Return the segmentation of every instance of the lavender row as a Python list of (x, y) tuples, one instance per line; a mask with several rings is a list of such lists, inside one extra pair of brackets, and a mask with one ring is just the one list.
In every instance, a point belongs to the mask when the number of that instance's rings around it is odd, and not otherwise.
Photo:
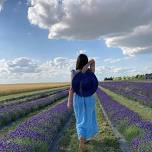
[[(68, 110), (66, 104), (67, 104), (67, 100), (65, 100), (65, 101), (44, 112), (42, 112), (30, 118), (24, 122), (17, 126), (15, 130), (10, 132), (5, 138), (1, 138), (0, 141), (0, 151), (9, 151), (7, 152), (14, 151), (16, 152), (21, 151), (28, 152), (37, 151), (37, 148), (39, 148), (39, 152), (41, 151), (45, 152), (50, 150), (53, 143), (56, 137), (57, 133), (61, 130), (63, 126), (70, 116), (72, 112), (72, 110)], [(25, 141), (28, 143), (28, 146), (26, 146)], [(26, 140), (30, 141), (32, 142), (27, 142), (28, 141)]]
[[(108, 115), (109, 118), (113, 125), (118, 128), (118, 125), (120, 128), (122, 124), (123, 126), (124, 124), (125, 128), (129, 128), (133, 126), (135, 126), (140, 129), (140, 130), (142, 134), (136, 135), (135, 135), (131, 138), (130, 145), (130, 151), (135, 152), (139, 151), (137, 152), (148, 151), (150, 147), (152, 150), (152, 122), (145, 120), (144, 120), (135, 112), (124, 106), (120, 104), (114, 100), (104, 92), (100, 89), (98, 89), (97, 92), (97, 94), (104, 109)], [(121, 132), (122, 134), (124, 133), (122, 132)]]
[(140, 102), (140, 103), (152, 106), (152, 83), (137, 82), (133, 82), (124, 81), (120, 82), (101, 82), (100, 84), (101, 86), (110, 90), (114, 92), (122, 95), (135, 100)]
[(15, 97), (10, 100), (11, 99), (7, 100), (9, 99), (4, 100), (7, 102), (1, 101), (0, 102), (3, 102), (1, 103), (0, 104), (0, 109), (7, 106), (11, 106), (25, 102), (37, 99), (46, 97), (53, 94), (66, 90), (68, 89), (58, 89), (56, 90), (48, 90), (44, 92), (40, 93), (36, 93), (31, 95), (26, 95), (18, 97)]
[(60, 92), (55, 94), (48, 97), (37, 99), (32, 101), (26, 102), (19, 104), (10, 106), (6, 106), (6, 107), (0, 109), (0, 127), (1, 127), (8, 124), (9, 123), (13, 121), (30, 113), (31, 112), (35, 111), (48, 105), (51, 104), (57, 100), (63, 97), (67, 96), (68, 92), (67, 90)]
[(0, 142), (0, 152), (32, 152), (32, 147), (27, 145), (22, 145), (11, 142), (8, 140), (3, 138), (3, 140), (1, 137)]

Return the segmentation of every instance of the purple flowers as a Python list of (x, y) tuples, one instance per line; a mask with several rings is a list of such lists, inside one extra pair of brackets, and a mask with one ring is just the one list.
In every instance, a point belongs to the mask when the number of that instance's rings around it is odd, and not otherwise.
[[(130, 145), (130, 151), (137, 151), (137, 149), (139, 150), (138, 152), (143, 150), (147, 151), (148, 147), (152, 147), (152, 122), (145, 120), (142, 119), (137, 113), (122, 105), (114, 100), (104, 92), (102, 90), (98, 89), (97, 92), (97, 94), (103, 107), (107, 113), (110, 120), (113, 124), (116, 127), (122, 123), (120, 122), (126, 121), (125, 127), (128, 128), (132, 126), (135, 126), (145, 133), (141, 136), (142, 135), (132, 137)], [(147, 144), (148, 142), (148, 146)]]
[(32, 151), (35, 151), (35, 147), (39, 146), (35, 144), (34, 143), (38, 142), (44, 144), (42, 145), (47, 145), (46, 149), (48, 149), (50, 147), (54, 140), (56, 135), (71, 114), (72, 110), (68, 110), (67, 107), (67, 100), (63, 101), (65, 102), (60, 103), (52, 108), (46, 111), (40, 113), (30, 118), (26, 121), (17, 126), (17, 128), (13, 131), (9, 133), (8, 134), (6, 138), (0, 140), (0, 144), (2, 145), (3, 149), (7, 148), (7, 142), (9, 142), (13, 145), (16, 145), (20, 148), (18, 149), (26, 148), (26, 145), (22, 144), (18, 144), (17, 141), (23, 141), (29, 139), (33, 142), (29, 143), (32, 144), (28, 147), (30, 148), (26, 151), (30, 151), (32, 148)]
[(2, 127), (2, 126), (7, 124), (12, 121), (16, 120), (17, 118), (22, 117), (27, 114), (33, 111), (38, 110), (38, 109), (46, 106), (52, 103), (58, 99), (59, 99), (66, 96), (68, 93), (68, 91), (66, 90), (61, 92), (60, 92), (47, 97), (34, 100), (27, 102), (20, 103), (10, 106), (5, 106), (0, 108), (0, 127)]
[(32, 152), (32, 147), (31, 146), (23, 145), (16, 144), (12, 142), (8, 141), (10, 140), (4, 139), (0, 139), (0, 152), (6, 151), (7, 152), (15, 151), (16, 152)]
[(126, 81), (122, 81), (120, 82), (101, 82), (100, 84), (101, 86), (110, 90), (114, 92), (122, 95), (135, 100), (140, 102), (141, 103), (152, 107), (152, 83), (148, 82), (132, 82)]

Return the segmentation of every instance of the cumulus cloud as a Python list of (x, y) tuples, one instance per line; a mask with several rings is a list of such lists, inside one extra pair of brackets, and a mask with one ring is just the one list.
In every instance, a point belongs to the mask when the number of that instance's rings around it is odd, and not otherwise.
[(62, 57), (57, 57), (44, 63), (40, 65), (41, 72), (42, 71), (45, 75), (46, 70), (48, 74), (49, 73), (55, 75), (67, 75), (70, 73), (68, 72), (72, 70), (71, 69), (75, 68), (75, 64), (76, 60), (75, 59), (71, 59)]
[(38, 65), (36, 62), (36, 61), (33, 60), (25, 57), (19, 57), (21, 58), (17, 58), (13, 60), (10, 60), (5, 63), (7, 66), (8, 71), (12, 73), (21, 73), (19, 74), (24, 73), (34, 73), (39, 72)]
[(4, 0), (0, 0), (0, 12), (2, 10), (4, 2)]
[(7, 62), (5, 59), (1, 59), (0, 62), (0, 72), (1, 74), (8, 73), (9, 73)]
[[(19, 83), (26, 82), (61, 82), (70, 81), (71, 77), (71, 73), (69, 72), (73, 69), (75, 69), (76, 59), (63, 57), (56, 57), (47, 61), (43, 62), (29, 58), (25, 57), (21, 57), (17, 58), (8, 60), (4, 59), (0, 59), (0, 83), (12, 83), (21, 82)], [(145, 66), (138, 68), (140, 67), (132, 67), (104, 65), (103, 62), (102, 65), (98, 63), (101, 63), (101, 59), (94, 57), (90, 57), (95, 59), (96, 61), (96, 70), (95, 72), (99, 80), (103, 80), (105, 78), (103, 77), (117, 76), (132, 75), (148, 73), (152, 72), (152, 65)], [(107, 60), (107, 62), (111, 61), (112, 60)]]
[(86, 40), (95, 39), (104, 39), (108, 47), (118, 47), (122, 49), (123, 53), (131, 56), (140, 53), (146, 53), (151, 52), (152, 48), (152, 42), (150, 41), (152, 36), (152, 0), (128, 0), (124, 1), (120, 0), (66, 0), (62, 1), (52, 0), (31, 0), (31, 5), (28, 10), (28, 18), (30, 23), (38, 26), (49, 31), (48, 38), (53, 39), (82, 39)]
[(75, 59), (71, 59), (62, 57), (57, 57), (45, 62), (41, 62), (36, 60), (25, 57), (21, 57), (10, 60), (2, 59), (0, 61), (0, 83), (17, 82), (42, 82), (61, 81), (69, 81), (70, 77), (70, 73), (71, 69), (75, 68)]
[(38, 75), (40, 72), (39, 66), (38, 64), (39, 62), (32, 59), (31, 59), (24, 57), (19, 57), (21, 58), (16, 58), (11, 60), (1, 59), (0, 62), (0, 83), (7, 83), (11, 82), (15, 83), (19, 81), (22, 82), (27, 81), (28, 83), (29, 77), (32, 80), (34, 80), (36, 75)]
[(112, 47), (118, 47), (122, 49), (124, 54), (129, 54), (127, 55), (133, 56), (134, 54), (141, 53), (147, 53), (152, 51), (152, 40), (151, 42), (152, 36), (152, 23), (149, 23), (151, 24), (139, 26), (137, 27), (132, 31), (125, 34), (119, 35), (121, 36), (116, 36), (104, 38), (106, 42), (107, 46)]

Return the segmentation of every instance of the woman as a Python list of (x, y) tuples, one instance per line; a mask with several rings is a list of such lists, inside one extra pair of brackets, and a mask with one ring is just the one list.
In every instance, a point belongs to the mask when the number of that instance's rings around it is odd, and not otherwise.
[[(95, 96), (93, 95), (85, 97), (80, 96), (72, 91), (72, 83), (69, 90), (69, 93), (67, 105), (68, 109), (72, 108), (72, 104), (74, 109), (76, 121), (76, 128), (79, 141), (79, 145), (80, 151), (85, 151), (85, 143), (87, 143), (89, 139), (95, 135), (98, 131), (98, 127), (96, 119), (95, 102)], [(93, 59), (89, 61), (88, 62), (88, 57), (84, 54), (80, 54), (77, 59), (76, 66), (76, 70), (72, 70), (71, 77), (71, 82), (72, 80), (72, 79), (76, 73), (81, 71), (83, 73), (90, 69), (94, 74), (95, 70), (95, 62)]]

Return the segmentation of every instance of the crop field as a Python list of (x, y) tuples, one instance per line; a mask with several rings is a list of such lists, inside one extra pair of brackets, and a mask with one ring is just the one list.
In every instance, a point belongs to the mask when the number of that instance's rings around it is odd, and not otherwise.
[(64, 86), (69, 85), (69, 83), (31, 83), (27, 84), (0, 84), (0, 96), (8, 95), (11, 94), (11, 95), (13, 94), (26, 92), (40, 90), (55, 88), (61, 87)]
[(108, 89), (116, 93), (124, 96), (130, 99), (132, 99), (136, 101), (141, 103), (142, 104), (152, 107), (152, 81), (151, 83), (149, 82), (140, 82), (136, 81), (136, 82), (125, 81), (122, 81), (118, 82), (102, 82), (100, 83), (103, 87)]
[[(76, 132), (76, 121), (73, 109), (69, 110), (67, 107), (67, 101), (69, 85), (68, 83), (63, 83), (59, 84), (47, 84), (46, 86), (43, 84), (33, 84), (8, 86), (3, 89), (3, 85), (0, 86), (1, 90), (0, 105), (0, 152), (79, 152), (79, 143)], [(90, 152), (152, 152), (152, 86), (152, 82), (131, 82), (127, 81), (113, 82), (108, 82), (100, 82), (97, 90), (95, 94), (96, 100), (96, 108), (97, 122), (99, 127), (99, 131), (86, 145), (87, 151)]]

